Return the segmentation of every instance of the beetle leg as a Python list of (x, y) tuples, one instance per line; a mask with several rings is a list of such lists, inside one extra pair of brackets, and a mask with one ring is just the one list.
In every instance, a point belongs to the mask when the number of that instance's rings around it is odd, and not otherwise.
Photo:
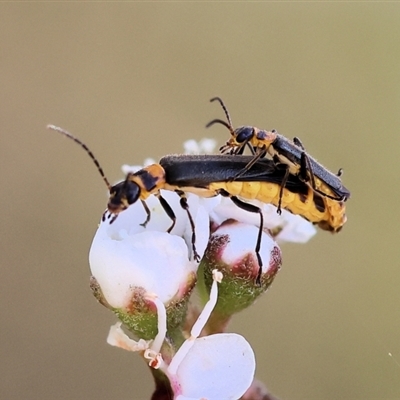
[[(306, 152), (301, 152), (301, 162), (300, 171), (299, 175), (300, 179), (306, 182), (310, 181), (310, 185), (313, 191), (323, 196), (336, 201), (344, 201), (346, 196), (333, 196), (326, 193), (322, 191), (316, 187), (315, 179), (310, 160)], [(343, 170), (340, 169), (338, 175), (339, 177)]]
[(340, 202), (340, 201), (344, 201), (347, 199), (346, 196), (342, 195), (341, 197), (340, 195), (334, 196), (330, 195), (324, 192), (319, 189), (315, 188), (313, 188), (314, 192), (315, 192), (323, 197), (324, 197)]
[(255, 250), (256, 255), (259, 266), (259, 270), (257, 274), (256, 280), (256, 284), (260, 286), (261, 285), (261, 281), (262, 267), (263, 265), (261, 257), (259, 253), (260, 249), (263, 229), (264, 221), (262, 210), (258, 207), (252, 204), (244, 202), (237, 197), (229, 195), (229, 193), (221, 189), (220, 194), (223, 196), (228, 197), (232, 200), (235, 205), (244, 210), (250, 212), (254, 213), (258, 213), (260, 217), (260, 222), (257, 240)]
[(161, 205), (166, 213), (172, 221), (172, 223), (170, 227), (168, 228), (167, 232), (170, 233), (174, 227), (176, 222), (176, 217), (171, 207), (165, 199), (161, 196), (160, 192), (155, 193), (155, 195), (158, 199), (159, 200)]
[(146, 219), (143, 223), (139, 224), (144, 227), (146, 227), (151, 218), (151, 212), (149, 208), (144, 200), (141, 200), (141, 202), (143, 206), (146, 213)]
[(236, 174), (232, 180), (233, 181), (241, 176), (251, 169), (254, 164), (261, 158), (265, 156), (267, 151), (266, 147), (260, 148), (261, 147), (257, 148), (256, 152), (252, 160), (240, 171)]
[(286, 185), (287, 180), (288, 180), (290, 170), (288, 165), (286, 168), (285, 174), (282, 180), (280, 187), (279, 195), (279, 199), (277, 208), (277, 212), (280, 216), (282, 212), (281, 208), (283, 193), (283, 191)]
[(293, 143), (301, 149), (303, 150), (301, 154), (299, 178), (304, 182), (308, 182), (310, 179), (310, 183), (313, 190), (318, 192), (315, 182), (314, 175), (309, 157), (308, 156), (302, 143), (298, 137), (294, 137), (293, 139)]
[(298, 137), (294, 137), (293, 139), (293, 143), (297, 146), (303, 150), (305, 150), (305, 149), (301, 141)]
[(180, 199), (180, 204), (182, 208), (186, 211), (188, 216), (192, 231), (192, 239), (191, 239), (193, 255), (195, 260), (198, 262), (200, 261), (200, 255), (197, 253), (195, 243), (196, 242), (195, 225), (193, 219), (189, 210), (189, 206), (187, 202), (187, 198), (185, 193), (184, 192), (179, 190), (175, 190), (175, 192), (179, 195)]
[(232, 154), (238, 155), (242, 155), (245, 149), (246, 145), (251, 149), (251, 144), (250, 146), (248, 142), (244, 142), (246, 143), (243, 143), (238, 147), (235, 149), (234, 150)]
[(251, 145), (247, 142), (247, 144), (246, 142), (247, 146), (249, 149), (252, 155), (255, 155), (256, 153), (256, 149)]
[(300, 165), (300, 169), (299, 176), (302, 181), (305, 182), (311, 181), (311, 186), (313, 190), (316, 190), (314, 175), (311, 164), (310, 160), (307, 154), (304, 150), (305, 150), (303, 145), (299, 138), (295, 137), (293, 139), (293, 143), (301, 149), (303, 150), (301, 154)]
[[(306, 153), (303, 151), (301, 154), (300, 162), (299, 177), (303, 182), (308, 182), (313, 175), (311, 167), (309, 164), (309, 160)], [(314, 190), (315, 186), (315, 182), (312, 181), (312, 187)]]

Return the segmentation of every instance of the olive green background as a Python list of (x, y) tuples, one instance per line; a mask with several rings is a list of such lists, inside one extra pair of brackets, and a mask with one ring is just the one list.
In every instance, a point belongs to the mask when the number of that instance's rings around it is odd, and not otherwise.
[(251, 343), (257, 356), (257, 376), (281, 399), (400, 399), (400, 373), (399, 167), (400, 155), (400, 4), (358, 3), (109, 3), (12, 3), (0, 5), (0, 43), (1, 261), (0, 398), (5, 399), (149, 399), (152, 388), (151, 376), (138, 356), (106, 345), (105, 337), (116, 317), (96, 303), (89, 290), (88, 250), (107, 199), (105, 186), (88, 157), (78, 146), (45, 128), (49, 122), (71, 130), (91, 147), (112, 182), (123, 177), (119, 167), (124, 163), (141, 164), (145, 158), (181, 152), (184, 139), (214, 137), (222, 144), (229, 135), (222, 127), (203, 128), (210, 119), (224, 116), (220, 107), (207, 101), (217, 94), (226, 101), (235, 125), (248, 124), (270, 129), (275, 128), (288, 137), (299, 136), (310, 153), (334, 171), (343, 166), (343, 181), (353, 194), (347, 205), (348, 223), (337, 237), (321, 231), (306, 245), (288, 244), (283, 246), (284, 265), (270, 291), (252, 307), (235, 318), (229, 329), (243, 334)]

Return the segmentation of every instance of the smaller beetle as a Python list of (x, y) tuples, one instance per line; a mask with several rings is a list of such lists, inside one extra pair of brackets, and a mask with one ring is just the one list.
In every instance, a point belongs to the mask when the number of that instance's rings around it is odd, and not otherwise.
[(253, 166), (260, 158), (264, 157), (268, 154), (276, 163), (281, 163), (287, 165), (288, 173), (298, 176), (300, 180), (306, 183), (317, 193), (328, 198), (342, 202), (350, 198), (350, 193), (348, 189), (343, 186), (340, 177), (342, 172), (341, 168), (336, 176), (331, 172), (306, 153), (301, 141), (296, 137), (291, 141), (279, 133), (275, 130), (270, 131), (262, 130), (252, 126), (242, 126), (234, 129), (232, 123), (229, 113), (221, 98), (215, 97), (209, 101), (218, 101), (221, 105), (225, 113), (228, 122), (219, 119), (215, 119), (209, 122), (206, 126), (207, 128), (216, 123), (224, 125), (231, 132), (231, 137), (224, 146), (220, 147), (221, 153), (238, 154), (242, 154), (246, 145), (249, 147), (254, 156), (252, 160), (237, 176), (238, 177)]

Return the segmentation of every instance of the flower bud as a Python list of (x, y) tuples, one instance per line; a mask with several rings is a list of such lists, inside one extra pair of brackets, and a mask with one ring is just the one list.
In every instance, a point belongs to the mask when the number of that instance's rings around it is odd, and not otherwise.
[(227, 220), (212, 233), (211, 237), (202, 262), (206, 286), (211, 286), (211, 271), (216, 268), (223, 273), (224, 278), (220, 286), (219, 299), (216, 310), (219, 315), (229, 316), (247, 307), (255, 301), (257, 297), (268, 289), (281, 265), (281, 252), (277, 244), (268, 233), (262, 232), (260, 254), (263, 263), (261, 277), (261, 285), (256, 282), (259, 271), (259, 266), (255, 250), (259, 229), (255, 226), (238, 222), (234, 220)]

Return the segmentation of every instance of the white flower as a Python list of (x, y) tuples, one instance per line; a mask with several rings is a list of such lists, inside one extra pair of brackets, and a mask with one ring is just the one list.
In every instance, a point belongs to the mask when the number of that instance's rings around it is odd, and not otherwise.
[[(156, 198), (149, 199), (148, 205), (151, 211), (151, 219), (146, 228), (140, 225), (146, 219), (146, 214), (140, 202), (136, 203), (120, 214), (111, 225), (108, 219), (100, 224), (93, 240), (89, 256), (91, 270), (99, 285), (105, 298), (111, 306), (117, 308), (126, 307), (131, 298), (132, 292), (135, 287), (143, 287), (146, 292), (155, 293), (165, 303), (175, 296), (182, 284), (186, 283), (189, 275), (197, 269), (197, 263), (189, 261), (189, 248), (181, 236), (190, 236), (189, 243), (191, 239), (191, 230), (186, 212), (179, 206), (179, 198), (175, 193), (165, 192), (165, 197), (174, 209), (177, 215), (177, 223), (171, 234), (165, 233), (172, 221), (167, 216)], [(196, 198), (193, 196), (194, 203), (190, 202), (192, 215), (199, 230), (197, 246), (198, 251), (203, 252), (208, 239), (208, 221), (205, 221), (203, 209), (197, 216)]]
[(198, 400), (202, 399), (213, 400), (236, 400), (240, 398), (250, 386), (254, 378), (255, 366), (255, 358), (254, 353), (249, 343), (241, 335), (230, 333), (216, 334), (196, 339), (192, 347), (179, 366), (176, 375), (176, 380), (172, 381), (172, 385), (178, 394), (175, 400)]
[(277, 226), (282, 230), (276, 235), (275, 239), (279, 242), (284, 242), (305, 243), (309, 240), (315, 235), (317, 231), (314, 225), (307, 221), (299, 215), (295, 215), (285, 210), (281, 213), (285, 212), (284, 218), (284, 222)]
[(109, 334), (107, 338), (107, 343), (113, 346), (121, 348), (128, 351), (136, 352), (143, 351), (149, 348), (151, 341), (147, 341), (143, 339), (136, 341), (128, 337), (122, 329), (121, 327), (122, 323), (118, 322), (111, 326), (110, 329)]
[(216, 146), (216, 141), (213, 139), (203, 138), (198, 142), (192, 139), (193, 140), (188, 140), (184, 142), (184, 153), (187, 154), (209, 154), (213, 152)]
[(152, 158), (146, 158), (143, 163), (143, 165), (135, 165), (123, 164), (121, 167), (122, 172), (126, 175), (129, 173), (134, 173), (143, 168), (152, 164), (155, 164), (156, 162), (157, 161)]
[(146, 292), (157, 293), (161, 300), (166, 303), (176, 295), (182, 282), (187, 281), (188, 274), (194, 270), (194, 263), (188, 260), (188, 250), (186, 245), (180, 237), (155, 231), (140, 233), (117, 240), (111, 238), (99, 229), (92, 244), (89, 259), (92, 273), (101, 288), (103, 295), (110, 305), (116, 308), (128, 308), (134, 288), (143, 287)]

